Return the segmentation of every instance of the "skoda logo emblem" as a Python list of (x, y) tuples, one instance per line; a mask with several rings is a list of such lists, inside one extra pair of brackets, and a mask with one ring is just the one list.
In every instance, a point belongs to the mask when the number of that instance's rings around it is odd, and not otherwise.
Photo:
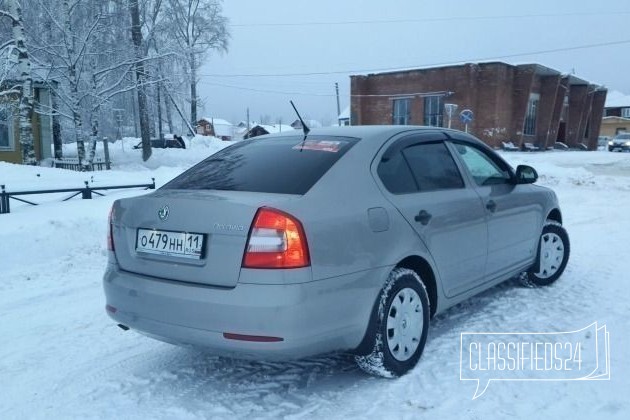
[(169, 215), (169, 209), (168, 205), (166, 205), (164, 206), (158, 210), (158, 215), (161, 221), (162, 219), (163, 221), (167, 219)]

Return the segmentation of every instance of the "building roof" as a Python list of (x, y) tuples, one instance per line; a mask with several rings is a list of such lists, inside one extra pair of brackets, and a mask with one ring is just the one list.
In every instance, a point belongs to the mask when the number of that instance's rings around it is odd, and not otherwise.
[(218, 118), (202, 117), (200, 121), (205, 121), (213, 125), (214, 132), (216, 137), (232, 137), (234, 134), (234, 128), (232, 124), (226, 120)]
[(630, 107), (630, 95), (626, 95), (618, 91), (609, 91), (606, 98), (605, 108)]
[(259, 126), (264, 129), (270, 134), (273, 134), (283, 132), (295, 132), (295, 129), (289, 125), (278, 124), (272, 125), (257, 124), (253, 126), (252, 125), (252, 129), (257, 126)]
[[(323, 126), (319, 121), (311, 119), (308, 119), (304, 120), (305, 124), (310, 128), (319, 128)], [(299, 119), (297, 119), (291, 123), (291, 127), (298, 129), (301, 129), (301, 123)]]
[(203, 120), (213, 124), (214, 125), (225, 125), (232, 126), (232, 125), (229, 121), (222, 119), (218, 118), (206, 117), (202, 117), (201, 120)]
[(623, 123), (630, 122), (630, 118), (627, 118), (615, 116), (610, 116), (606, 117), (603, 117), (602, 122), (603, 123), (608, 124)]
[(370, 73), (366, 75), (351, 75), (351, 77), (365, 77), (401, 74), (406, 73), (430, 71), (438, 69), (457, 68), (461, 68), (475, 66), (480, 67), (501, 66), (524, 69), (529, 68), (533, 70), (537, 74), (541, 76), (554, 76), (559, 75), (568, 78), (569, 85), (589, 85), (597, 87), (597, 84), (594, 84), (572, 74), (564, 74), (559, 71), (537, 63), (517, 64), (511, 64), (500, 61), (486, 61), (488, 62), (465, 63), (441, 66), (434, 66), (404, 69), (374, 73)]
[(347, 106), (338, 116), (338, 120), (349, 120), (350, 118), (350, 106)]

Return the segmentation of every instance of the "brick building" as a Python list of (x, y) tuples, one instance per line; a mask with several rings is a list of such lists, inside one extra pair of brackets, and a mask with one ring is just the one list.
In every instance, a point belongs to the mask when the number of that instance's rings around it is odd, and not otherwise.
[[(537, 64), (511, 65), (500, 62), (493, 62), (373, 74), (351, 76), (351, 125), (402, 124), (448, 126), (450, 121), (452, 128), (462, 130), (466, 129), (459, 117), (460, 111), (468, 109), (474, 112), (474, 118), (468, 126), (469, 132), (494, 147), (500, 147), (503, 142), (510, 141), (519, 147), (526, 143), (532, 143), (542, 148), (550, 147), (558, 140), (572, 146), (584, 143), (592, 150), (596, 149), (607, 90), (572, 75), (563, 75), (557, 71)], [(446, 104), (454, 104), (458, 107), (449, 118)]]

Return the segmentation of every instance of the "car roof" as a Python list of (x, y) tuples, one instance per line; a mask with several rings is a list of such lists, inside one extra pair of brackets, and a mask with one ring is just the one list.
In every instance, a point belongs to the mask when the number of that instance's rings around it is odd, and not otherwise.
[[(372, 137), (377, 137), (383, 139), (387, 139), (396, 134), (412, 131), (416, 132), (421, 131), (440, 131), (449, 134), (449, 132), (473, 138), (460, 131), (441, 127), (406, 125), (363, 125), (361, 126), (337, 126), (318, 128), (314, 128), (310, 130), (309, 135), (322, 135), (352, 137), (363, 139), (368, 139)], [(283, 136), (293, 136), (301, 134), (302, 130), (296, 130), (273, 134), (274, 137)]]
[[(388, 140), (395, 136), (403, 135), (407, 133), (412, 134), (436, 132), (440, 132), (453, 139), (460, 141), (465, 141), (479, 146), (484, 148), (491, 149), (486, 144), (469, 134), (461, 131), (442, 127), (426, 126), (402, 125), (370, 125), (366, 126), (337, 126), (311, 129), (308, 136), (322, 136), (351, 137), (361, 139), (353, 148), (350, 154), (353, 155), (359, 153), (369, 156), (373, 156)], [(261, 139), (268, 137), (281, 137), (298, 136), (303, 135), (302, 130), (291, 130), (291, 131), (266, 135), (258, 137)]]

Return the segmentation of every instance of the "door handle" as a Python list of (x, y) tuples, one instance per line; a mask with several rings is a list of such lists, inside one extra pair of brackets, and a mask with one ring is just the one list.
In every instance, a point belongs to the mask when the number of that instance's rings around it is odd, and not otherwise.
[(432, 217), (432, 215), (425, 210), (421, 210), (414, 218), (416, 222), (419, 222), (423, 225), (427, 225)]
[(493, 200), (491, 200), (487, 202), (486, 207), (489, 211), (494, 213), (496, 211), (497, 205)]

